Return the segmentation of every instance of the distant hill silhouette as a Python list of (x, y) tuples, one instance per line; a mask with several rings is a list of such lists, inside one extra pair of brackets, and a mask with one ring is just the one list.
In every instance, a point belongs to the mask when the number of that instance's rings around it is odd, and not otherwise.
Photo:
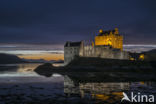
[(145, 60), (154, 61), (156, 61), (156, 49), (155, 49), (145, 52), (142, 53), (145, 55)]
[(19, 56), (9, 54), (1, 53), (0, 54), (0, 64), (11, 64), (18, 63), (22, 63), (27, 62), (23, 60), (18, 57)]
[(146, 52), (143, 53), (155, 53), (156, 55), (156, 49), (151, 49), (153, 50), (150, 50)]

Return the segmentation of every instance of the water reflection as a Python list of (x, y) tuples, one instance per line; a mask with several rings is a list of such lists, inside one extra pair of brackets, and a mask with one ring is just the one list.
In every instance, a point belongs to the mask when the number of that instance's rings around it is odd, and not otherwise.
[(32, 72), (36, 67), (40, 65), (40, 63), (35, 63), (33, 64), (18, 64), (17, 72), (26, 72), (31, 71)]
[(124, 92), (128, 93), (133, 92), (135, 93), (140, 92), (147, 94), (156, 94), (156, 83), (154, 82), (142, 82), (144, 81), (138, 82), (97, 82), (93, 81), (93, 82), (89, 80), (84, 79), (85, 81), (86, 82), (82, 82), (78, 79), (73, 78), (69, 76), (65, 75), (64, 78), (64, 93), (69, 97), (78, 96), (82, 98), (83, 99), (88, 99), (94, 101), (92, 102), (105, 103), (120, 103), (121, 100), (123, 96), (123, 92)]
[(107, 73), (96, 73), (90, 72), (92, 73), (85, 72), (81, 73), (75, 72), (77, 73), (70, 73), (52, 74), (52, 76), (51, 77), (47, 77), (38, 75), (34, 72), (32, 71), (40, 64), (10, 64), (8, 65), (4, 65), (0, 67), (0, 69), (5, 68), (3, 69), (8, 69), (3, 72), (3, 74), (1, 70), (0, 77), (1, 75), (0, 82), (0, 102), (12, 104), (15, 100), (20, 101), (15, 104), (21, 104), (21, 102), (24, 104), (28, 104), (32, 103), (36, 104), (36, 100), (38, 104), (42, 104), (46, 103), (53, 104), (108, 104), (113, 103), (115, 104), (120, 103), (121, 98), (123, 97), (122, 93), (125, 92), (128, 94), (131, 92), (135, 92), (135, 93), (139, 92), (147, 94), (156, 94), (156, 83), (148, 81), (148, 82), (141, 81), (135, 82), (130, 80), (122, 81), (121, 80), (123, 79), (112, 79), (107, 77)]
[(75, 82), (69, 77), (68, 76), (64, 76), (64, 93), (69, 97), (76, 95), (77, 95), (84, 99), (84, 98), (88, 98), (88, 97), (93, 100), (95, 99), (98, 100), (110, 102), (114, 101), (115, 102), (119, 101), (122, 97), (122, 92), (129, 89), (130, 85), (130, 83), (126, 82), (87, 82), (83, 83)]
[(40, 65), (42, 63), (27, 63), (23, 64), (0, 64), (0, 77), (7, 76), (36, 76), (37, 74), (33, 71), (36, 67)]

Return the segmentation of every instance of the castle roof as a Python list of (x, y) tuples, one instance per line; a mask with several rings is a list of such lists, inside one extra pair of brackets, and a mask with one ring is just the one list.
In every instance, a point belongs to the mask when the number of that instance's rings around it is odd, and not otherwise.
[(98, 35), (99, 36), (108, 35), (112, 33), (112, 34), (119, 35), (118, 33), (118, 29), (116, 28), (113, 30), (109, 30), (105, 31), (101, 30), (100, 31)]
[(116, 30), (110, 30), (106, 31), (103, 31), (101, 34), (100, 32), (98, 36), (107, 35), (108, 35), (112, 32), (113, 35), (115, 31)]
[(80, 46), (82, 42), (81, 41), (79, 42), (70, 42), (68, 40), (64, 46), (65, 47), (76, 47)]

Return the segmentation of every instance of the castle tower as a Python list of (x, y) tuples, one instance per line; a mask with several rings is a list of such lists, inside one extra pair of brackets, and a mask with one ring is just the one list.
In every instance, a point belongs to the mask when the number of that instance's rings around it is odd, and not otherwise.
[(114, 30), (103, 31), (102, 29), (99, 30), (99, 34), (96, 36), (95, 37), (95, 46), (103, 45), (107, 45), (113, 47), (111, 48), (115, 48), (118, 49), (123, 50), (123, 36), (119, 34), (118, 29), (119, 28), (115, 28)]

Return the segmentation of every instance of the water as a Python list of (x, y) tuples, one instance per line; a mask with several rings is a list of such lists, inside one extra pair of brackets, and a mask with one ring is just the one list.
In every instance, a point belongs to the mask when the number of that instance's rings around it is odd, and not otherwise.
[(15, 76), (15, 77), (19, 76), (23, 77), (24, 76), (38, 76), (33, 70), (38, 66), (42, 64), (40, 63), (26, 63), (24, 64), (0, 64), (0, 77), (3, 77), (8, 76), (6, 77), (11, 76)]
[[(76, 73), (66, 75), (62, 75), (54, 73), (51, 77), (40, 76), (32, 70), (41, 64), (11, 64), (7, 65), (1, 65), (0, 68), (0, 104), (54, 104), (113, 104), (120, 103), (123, 96), (123, 92), (129, 94), (132, 92), (136, 93), (141, 92), (139, 93), (148, 95), (152, 94), (155, 95), (156, 93), (156, 83), (154, 82), (143, 82), (145, 81), (135, 82), (127, 81), (127, 82), (109, 81), (104, 81), (94, 74), (90, 76), (83, 77), (80, 77), (86, 73)], [(95, 76), (97, 77), (92, 77)]]

